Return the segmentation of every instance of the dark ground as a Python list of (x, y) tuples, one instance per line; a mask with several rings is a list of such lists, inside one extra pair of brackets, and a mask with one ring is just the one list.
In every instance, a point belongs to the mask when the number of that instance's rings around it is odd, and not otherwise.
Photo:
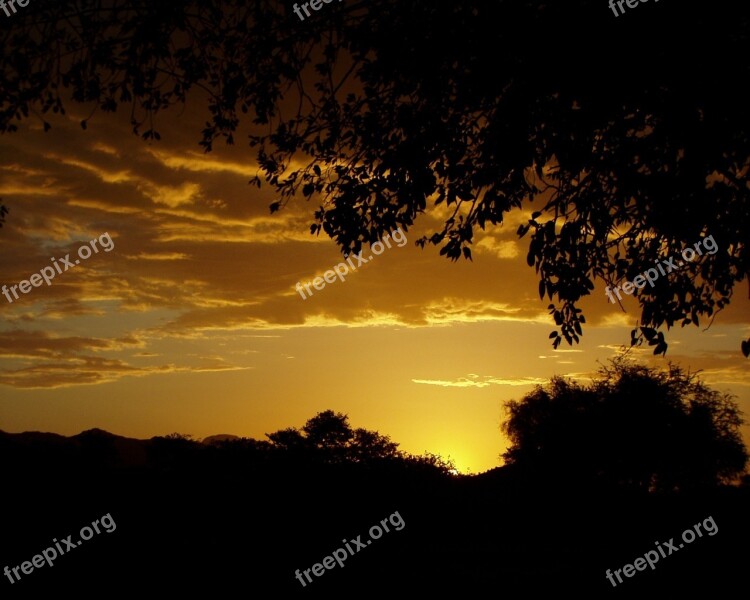
[[(233, 594), (339, 598), (407, 593), (474, 598), (512, 594), (530, 598), (566, 590), (584, 597), (650, 597), (657, 592), (671, 598), (687, 592), (715, 596), (747, 587), (741, 582), (748, 572), (749, 488), (724, 488), (658, 496), (553, 482), (500, 469), (474, 477), (450, 477), (431, 469), (395, 463), (365, 466), (316, 464), (281, 458), (268, 459), (236, 446), (208, 447), (182, 442), (136, 441), (96, 431), (69, 438), (46, 434), (0, 434), (4, 487), (3, 522), (0, 568), (18, 566), (71, 533), (78, 540), (79, 529), (110, 512), (117, 530), (97, 535), (54, 561), (54, 566), (36, 569), (13, 584), (2, 576), (3, 597), (38, 598), (44, 594), (70, 592), (81, 598), (124, 597)], [(605, 577), (605, 569), (618, 569), (654, 548), (654, 541), (666, 542), (711, 515), (719, 528), (716, 536), (703, 536), (676, 553), (614, 588)], [(303, 588), (294, 575), (296, 569), (308, 569), (341, 546), (343, 538), (368, 538), (368, 529), (398, 510), (406, 527), (391, 532)]]

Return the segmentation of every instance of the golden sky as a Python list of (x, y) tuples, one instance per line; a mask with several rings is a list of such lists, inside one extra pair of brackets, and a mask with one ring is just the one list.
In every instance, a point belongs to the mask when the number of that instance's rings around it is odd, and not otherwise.
[[(34, 430), (73, 434), (96, 426), (121, 435), (144, 438), (178, 431), (199, 438), (220, 433), (257, 437), (288, 426), (300, 426), (316, 413), (329, 408), (347, 413), (353, 426), (379, 430), (411, 453), (434, 452), (453, 459), (461, 471), (479, 472), (497, 466), (507, 443), (500, 431), (504, 400), (518, 398), (556, 373), (585, 379), (627, 342), (638, 314), (631, 298), (626, 313), (607, 301), (601, 285), (583, 305), (588, 324), (580, 345), (552, 350), (547, 336), (554, 327), (538, 294), (534, 270), (525, 264), (527, 239), (518, 241), (514, 231), (529, 215), (515, 212), (503, 227), (477, 233), (472, 262), (450, 263), (433, 246), (420, 251), (413, 241), (440, 224), (441, 213), (425, 214), (407, 234), (407, 245), (393, 246), (355, 271), (303, 300), (293, 286), (310, 281), (343, 260), (332, 240), (308, 234), (316, 201), (298, 200), (270, 216), (271, 190), (247, 185), (255, 170), (253, 152), (238, 133), (236, 145), (204, 154), (197, 144), (206, 115), (192, 105), (157, 116), (161, 142), (147, 143), (131, 133), (125, 109), (116, 115), (97, 114), (84, 132), (78, 124), (91, 111), (76, 105), (45, 134), (40, 123), (26, 120), (16, 134), (0, 136), (0, 199), (11, 211), (0, 233), (0, 285), (14, 285), (105, 232), (115, 241), (111, 252), (100, 252), (11, 303), (0, 295), (0, 429), (12, 432)], [(703, 379), (717, 389), (734, 393), (750, 419), (750, 376), (738, 343), (750, 335), (750, 303), (744, 281), (731, 305), (711, 326), (670, 331), (667, 358), (693, 370), (703, 369)], [(644, 350), (635, 355), (656, 364), (667, 363)]]

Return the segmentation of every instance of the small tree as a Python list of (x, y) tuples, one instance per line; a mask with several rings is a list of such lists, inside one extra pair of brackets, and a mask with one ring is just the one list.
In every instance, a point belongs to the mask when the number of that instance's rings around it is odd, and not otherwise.
[(744, 471), (748, 455), (740, 434), (741, 412), (732, 396), (711, 390), (691, 374), (672, 364), (665, 373), (619, 359), (600, 370), (600, 378), (587, 387), (556, 376), (545, 388), (540, 386), (520, 400), (507, 402), (509, 418), (502, 428), (513, 444), (503, 455), (506, 462), (544, 474), (599, 481), (652, 491), (682, 489), (699, 485), (714, 485), (734, 479)]
[(331, 410), (327, 410), (320, 413), (308, 420), (302, 429), (306, 436), (307, 441), (313, 446), (318, 449), (333, 448), (341, 448), (346, 446), (355, 435), (348, 421), (348, 416), (342, 413), (335, 413)]
[(301, 431), (295, 428), (289, 428), (267, 435), (275, 447), (287, 452), (299, 452), (322, 459), (326, 462), (363, 462), (374, 460), (401, 457), (397, 443), (392, 442), (388, 436), (381, 435), (377, 432), (360, 428), (353, 430), (350, 425), (346, 414), (327, 410), (317, 414), (306, 422)]

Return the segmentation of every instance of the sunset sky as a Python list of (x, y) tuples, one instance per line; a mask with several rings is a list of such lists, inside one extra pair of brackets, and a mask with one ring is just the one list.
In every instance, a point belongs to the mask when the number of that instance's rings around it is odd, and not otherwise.
[[(454, 460), (460, 471), (476, 473), (499, 465), (507, 442), (500, 432), (504, 401), (520, 397), (556, 373), (585, 379), (626, 343), (637, 316), (636, 303), (628, 298), (626, 314), (608, 301), (600, 285), (582, 306), (588, 322), (580, 345), (553, 350), (547, 337), (554, 326), (538, 293), (536, 275), (525, 263), (527, 243), (514, 233), (529, 214), (513, 212), (504, 226), (476, 236), (472, 261), (449, 262), (432, 245), (422, 250), (413, 245), (419, 236), (436, 230), (445, 217), (441, 212), (425, 213), (406, 234), (408, 245), (390, 248), (347, 277), (303, 300), (293, 288), (298, 281), (308, 282), (343, 260), (332, 239), (308, 233), (316, 203), (298, 199), (271, 216), (271, 191), (247, 184), (256, 172), (254, 152), (239, 133), (236, 146), (219, 146), (206, 155), (197, 144), (206, 115), (196, 103), (157, 116), (161, 142), (148, 143), (131, 133), (127, 112), (95, 115), (84, 132), (78, 124), (91, 110), (71, 104), (68, 115), (51, 120), (52, 130), (44, 134), (39, 120), (22, 121), (18, 133), (0, 137), (0, 199), (11, 210), (0, 232), (0, 285), (14, 285), (107, 231), (115, 243), (112, 252), (101, 252), (10, 304), (0, 295), (0, 429), (12, 432), (32, 430), (72, 434), (95, 427), (138, 439), (178, 432), (199, 438), (221, 433), (260, 438), (283, 427), (298, 426), (327, 408), (347, 413), (353, 426), (379, 430), (413, 453), (433, 452)], [(732, 304), (710, 327), (671, 330), (667, 359), (702, 373), (707, 384), (738, 396), (741, 409), (750, 417), (750, 378), (739, 340), (750, 337), (750, 305), (746, 280), (736, 289)], [(666, 365), (645, 349), (633, 354), (655, 364)], [(750, 426), (742, 429), (750, 443)]]

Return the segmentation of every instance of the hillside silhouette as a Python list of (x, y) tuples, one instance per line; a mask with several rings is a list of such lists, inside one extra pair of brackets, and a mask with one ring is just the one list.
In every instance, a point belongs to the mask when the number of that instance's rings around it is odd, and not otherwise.
[[(5, 481), (11, 483), (4, 505), (8, 518), (1, 565), (18, 565), (102, 514), (110, 513), (118, 526), (114, 533), (96, 536), (49, 568), (38, 569), (4, 590), (21, 598), (58, 589), (78, 590), (83, 598), (111, 589), (122, 595), (259, 593), (320, 597), (405, 593), (483, 597), (493, 591), (531, 596), (563, 589), (598, 598), (609, 592), (631, 598), (646, 592), (671, 593), (729, 590), (746, 566), (750, 487), (736, 484), (748, 454), (736, 434), (736, 406), (674, 368), (667, 375), (621, 363), (586, 389), (558, 379), (509, 404), (506, 427), (513, 441), (506, 465), (476, 476), (453, 475), (452, 465), (433, 455), (416, 456), (401, 452), (386, 435), (351, 426), (345, 414), (327, 410), (313, 416), (302, 428), (290, 427), (257, 440), (222, 434), (200, 442), (178, 433), (138, 441), (95, 429), (69, 437), (40, 432), (0, 433), (0, 453)], [(719, 531), (613, 589), (604, 577), (605, 569), (616, 569), (710, 515)], [(396, 510), (406, 524), (304, 588), (294, 579), (294, 570), (308, 568)], [(687, 443), (704, 439), (700, 454), (691, 454), (676, 446), (683, 459), (673, 464), (652, 449), (645, 433)], [(602, 418), (597, 411), (597, 401), (628, 404), (630, 409)], [(718, 444), (711, 460), (716, 477), (706, 477), (706, 432)], [(701, 426), (674, 417), (683, 404), (702, 419)], [(647, 471), (656, 466), (658, 477), (638, 478), (612, 476)], [(663, 420), (651, 418), (665, 407), (666, 397), (676, 402)], [(612, 452), (629, 435), (634, 442), (621, 453)], [(686, 485), (647, 485), (643, 482), (680, 481)], [(606, 452), (593, 441), (612, 440)], [(660, 393), (681, 390), (678, 398)], [(649, 453), (633, 452), (642, 443)]]

